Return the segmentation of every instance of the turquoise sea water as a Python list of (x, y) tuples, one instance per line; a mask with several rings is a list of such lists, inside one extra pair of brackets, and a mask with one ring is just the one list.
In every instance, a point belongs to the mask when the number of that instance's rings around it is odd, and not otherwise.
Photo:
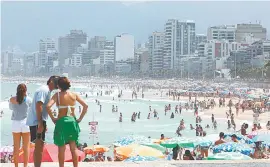
[[(174, 137), (177, 128), (181, 119), (185, 120), (186, 129), (181, 133), (185, 136), (190, 137), (195, 137), (195, 131), (189, 130), (189, 124), (193, 124), (195, 127), (195, 118), (193, 115), (193, 111), (187, 111), (183, 108), (182, 114), (176, 114), (174, 119), (170, 119), (170, 112), (165, 117), (164, 112), (164, 106), (168, 104), (172, 104), (172, 111), (174, 111), (174, 107), (180, 102), (164, 101), (149, 101), (146, 96), (145, 99), (140, 99), (132, 101), (122, 99), (119, 101), (116, 97), (118, 91), (114, 91), (115, 99), (113, 102), (113, 96), (89, 96), (86, 100), (89, 106), (89, 110), (84, 119), (80, 124), (81, 131), (80, 138), (80, 142), (85, 142), (89, 144), (93, 144), (93, 142), (100, 142), (100, 144), (109, 145), (116, 139), (119, 137), (134, 134), (148, 136), (152, 138), (159, 138), (162, 133), (169, 137)], [(11, 113), (13, 112), (8, 109), (8, 102), (6, 101), (11, 95), (15, 95), (17, 84), (11, 83), (1, 83), (1, 101), (0, 108), (5, 112), (1, 119), (1, 145), (12, 144), (11, 125)], [(218, 130), (210, 129), (204, 129), (209, 134), (218, 133), (225, 130), (227, 126), (226, 123), (226, 118), (217, 119), (218, 123)], [(97, 137), (90, 136), (90, 127), (87, 123), (93, 120), (93, 114), (95, 119), (99, 124), (97, 129), (98, 133)], [(53, 143), (53, 133), (54, 125), (49, 118), (48, 123), (48, 130), (46, 136), (46, 142)], [(150, 105), (152, 106), (152, 110), (156, 109), (159, 115), (159, 120), (152, 118), (148, 121), (147, 117)], [(141, 119), (137, 119), (135, 123), (131, 122), (131, 116), (133, 112), (138, 112), (141, 111)], [(30, 97), (39, 86), (34, 84), (27, 84)], [(202, 128), (204, 128), (208, 123), (211, 127), (211, 121), (210, 117), (203, 118)], [(73, 88), (70, 90), (78, 92), (83, 91), (88, 92), (93, 91), (89, 88)], [(102, 113), (99, 112), (99, 106), (95, 103), (95, 99), (99, 100), (102, 107)], [(118, 123), (119, 116), (119, 112), (122, 112), (123, 116), (123, 123)], [(112, 113), (112, 105), (118, 106), (118, 113)], [(131, 91), (127, 92), (131, 97)], [(77, 105), (77, 115), (79, 114)]]

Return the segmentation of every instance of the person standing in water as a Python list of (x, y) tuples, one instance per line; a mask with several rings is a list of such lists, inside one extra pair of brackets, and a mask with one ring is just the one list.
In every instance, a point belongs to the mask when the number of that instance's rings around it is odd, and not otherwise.
[(141, 112), (139, 111), (138, 115), (138, 119), (140, 119), (140, 116)]
[(100, 103), (99, 107), (100, 105), (100, 114), (102, 110), (102, 105)]
[(120, 113), (119, 122), (122, 122), (122, 113)]

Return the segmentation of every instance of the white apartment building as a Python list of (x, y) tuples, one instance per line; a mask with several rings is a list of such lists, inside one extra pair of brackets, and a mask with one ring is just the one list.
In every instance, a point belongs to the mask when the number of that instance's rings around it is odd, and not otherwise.
[(264, 53), (268, 53), (270, 56), (270, 40), (266, 40), (268, 41), (264, 41), (263, 44), (263, 51)]
[(171, 70), (175, 69), (175, 60), (181, 55), (193, 54), (195, 51), (196, 45), (195, 28), (195, 24), (193, 21), (189, 21), (181, 22), (177, 20), (173, 19), (171, 19), (166, 22), (165, 27), (164, 49), (163, 65), (163, 69), (166, 70)]
[(82, 54), (72, 54), (72, 56), (70, 60), (70, 66), (75, 67), (81, 67), (82, 65)]
[(267, 33), (267, 29), (263, 27), (260, 23), (256, 23), (254, 24), (250, 23), (248, 24), (238, 24), (236, 25), (236, 29), (235, 36), (236, 42), (241, 42), (245, 40), (246, 35), (252, 34), (255, 39), (264, 40), (266, 40)]
[(40, 39), (39, 44), (39, 53), (47, 53), (48, 50), (56, 50), (56, 43), (54, 39), (50, 38), (46, 38), (44, 39)]
[(13, 52), (5, 51), (7, 52), (2, 53), (1, 56), (1, 65), (2, 63), (1, 69), (1, 73), (4, 74), (9, 72), (12, 66), (12, 61), (14, 56)]
[(148, 44), (149, 52), (149, 67), (150, 71), (153, 71), (162, 70), (163, 66), (163, 57), (164, 41), (165, 33), (163, 32), (153, 32), (151, 36), (149, 36), (149, 46)]
[(230, 42), (234, 42), (235, 40), (235, 36), (236, 26), (234, 25), (223, 25), (221, 26), (217, 26), (209, 27), (207, 33), (207, 40), (228, 40)]
[(22, 69), (23, 71), (23, 59), (17, 58), (16, 58), (12, 60), (12, 66), (11, 71), (15, 73), (16, 72), (21, 72)]
[(198, 49), (198, 55), (201, 56), (211, 56), (213, 58), (228, 57), (230, 55), (229, 48), (230, 43), (226, 40), (211, 40), (209, 41), (204, 43), (200, 43)]
[(196, 34), (196, 50), (198, 46), (198, 44), (199, 44), (203, 42), (206, 42), (207, 40), (207, 35), (203, 34)]
[(129, 59), (134, 59), (135, 45), (134, 36), (127, 34), (123, 34), (115, 37), (115, 56), (115, 61), (125, 61)]
[(114, 56), (114, 50), (110, 49), (102, 49), (104, 50), (100, 50), (100, 65), (106, 65), (104, 64), (114, 63), (115, 54)]

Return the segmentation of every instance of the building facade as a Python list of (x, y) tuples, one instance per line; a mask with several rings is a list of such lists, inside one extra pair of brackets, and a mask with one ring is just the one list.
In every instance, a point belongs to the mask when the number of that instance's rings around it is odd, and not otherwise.
[(234, 42), (236, 37), (235, 36), (236, 26), (234, 25), (224, 25), (220, 26), (217, 26), (209, 27), (207, 31), (207, 40), (226, 40), (230, 42)]
[(59, 65), (62, 67), (65, 61), (65, 59), (73, 57), (72, 56), (72, 54), (76, 53), (78, 46), (80, 46), (80, 44), (86, 44), (87, 42), (87, 34), (85, 33), (81, 30), (71, 30), (69, 34), (63, 37), (59, 37), (58, 42), (59, 60)]
[(245, 36), (249, 34), (252, 34), (254, 38), (262, 40), (266, 40), (267, 33), (267, 29), (265, 28), (260, 24), (253, 24), (249, 23), (251, 24), (238, 24), (236, 25), (236, 29), (235, 36), (236, 42), (241, 42), (245, 40)]
[(175, 60), (181, 55), (185, 55), (194, 53), (195, 51), (196, 46), (195, 27), (195, 23), (192, 21), (181, 22), (172, 18), (165, 23), (165, 30), (164, 47), (163, 68), (165, 70), (171, 70), (175, 69), (174, 64)]
[(115, 51), (114, 56), (115, 54), (115, 61), (125, 61), (129, 59), (134, 59), (135, 45), (134, 36), (127, 34), (123, 34), (115, 37), (115, 43), (114, 41), (115, 46), (114, 51)]
[(165, 33), (161, 32), (153, 32), (151, 36), (150, 35), (148, 40), (149, 44), (148, 46), (149, 50), (149, 70), (151, 71), (155, 71), (162, 70), (163, 68), (163, 61), (164, 51), (163, 53), (164, 45), (164, 41)]

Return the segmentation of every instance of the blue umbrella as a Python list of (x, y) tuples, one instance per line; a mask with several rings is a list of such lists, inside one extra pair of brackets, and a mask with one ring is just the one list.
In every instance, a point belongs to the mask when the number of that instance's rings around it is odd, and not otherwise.
[(134, 135), (128, 135), (130, 136), (122, 137), (120, 138), (113, 143), (116, 146), (123, 146), (135, 143), (138, 144), (145, 143), (149, 143), (150, 139), (148, 139), (148, 138), (144, 136)]
[(239, 143), (238, 143), (228, 142), (230, 143), (225, 143), (217, 145), (218, 146), (213, 147), (213, 153), (228, 152), (239, 152), (246, 155), (250, 155), (250, 154), (253, 150), (252, 148), (247, 145)]
[(270, 143), (270, 134), (260, 134), (255, 136), (252, 138), (253, 143), (254, 142), (259, 142), (260, 141), (261, 142)]
[(149, 156), (133, 156), (135, 157), (131, 157), (124, 160), (124, 162), (128, 162), (141, 161), (139, 162), (144, 161), (153, 161), (160, 160), (158, 158)]
[[(252, 144), (255, 142), (253, 140), (243, 135), (239, 134), (235, 134), (237, 139), (240, 143)], [(228, 133), (224, 135), (224, 138), (229, 138), (234, 134), (232, 133)]]

